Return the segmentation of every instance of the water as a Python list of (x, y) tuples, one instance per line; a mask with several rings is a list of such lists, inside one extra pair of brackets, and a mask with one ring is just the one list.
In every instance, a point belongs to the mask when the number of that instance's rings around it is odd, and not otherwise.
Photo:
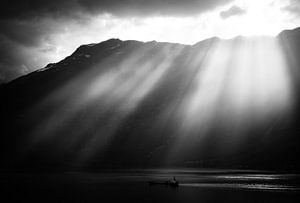
[[(24, 201), (39, 202), (145, 202), (300, 202), (300, 176), (297, 174), (288, 174), (257, 171), (237, 171), (221, 170), (217, 171), (185, 170), (118, 170), (116, 171), (104, 171), (96, 173), (81, 173), (75, 172), (46, 174), (42, 173), (35, 174), (31, 173), (4, 173), (0, 174), (1, 202), (5, 199), (11, 200), (6, 202)], [(149, 186), (146, 181), (150, 180), (159, 181), (164, 181), (173, 177), (174, 175), (181, 185), (177, 188), (161, 185)]]

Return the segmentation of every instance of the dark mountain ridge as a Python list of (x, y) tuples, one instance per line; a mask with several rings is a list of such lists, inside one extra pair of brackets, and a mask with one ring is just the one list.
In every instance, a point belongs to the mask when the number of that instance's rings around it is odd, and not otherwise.
[[(197, 126), (187, 131), (181, 131), (181, 127), (186, 121), (182, 119), (181, 112), (186, 110), (184, 105), (197, 87), (195, 80), (199, 75), (204, 74), (205, 60), (211, 52), (212, 47), (221, 45), (226, 50), (220, 55), (230, 52), (234, 61), (234, 53), (248, 41), (244, 36), (228, 40), (213, 38), (202, 41), (194, 45), (156, 42), (122, 41), (118, 39), (111, 39), (98, 44), (82, 45), (74, 53), (57, 63), (48, 64), (46, 67), (14, 80), (0, 87), (1, 95), (1, 161), (0, 166), (2, 170), (63, 170), (84, 169), (93, 170), (107, 168), (191, 167), (282, 170), (299, 171), (300, 165), (297, 156), (299, 152), (299, 93), (299, 72), (300, 34), (298, 29), (281, 32), (276, 38), (281, 44), (291, 72), (295, 100), (293, 110), (288, 116), (277, 116), (260, 125), (254, 124), (242, 133), (244, 138), (239, 141), (233, 135), (237, 124), (225, 124), (229, 114), (221, 112), (225, 109), (220, 109), (208, 131), (199, 133)], [(222, 99), (218, 99), (216, 106), (222, 106)], [(257, 122), (255, 118), (248, 123)]]

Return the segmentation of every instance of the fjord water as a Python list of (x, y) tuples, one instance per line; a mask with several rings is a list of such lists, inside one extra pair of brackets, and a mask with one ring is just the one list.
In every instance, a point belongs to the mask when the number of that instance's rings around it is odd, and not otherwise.
[[(17, 201), (52, 202), (140, 202), (299, 202), (300, 198), (300, 175), (289, 173), (278, 173), (262, 171), (244, 171), (222, 170), (165, 170), (118, 170), (112, 171), (90, 172), (44, 173), (3, 173), (0, 175), (1, 199), (7, 199), (11, 201)], [(175, 177), (180, 183), (178, 188), (161, 185), (155, 185), (151, 186), (146, 183), (150, 180), (159, 181), (165, 181), (173, 177)]]

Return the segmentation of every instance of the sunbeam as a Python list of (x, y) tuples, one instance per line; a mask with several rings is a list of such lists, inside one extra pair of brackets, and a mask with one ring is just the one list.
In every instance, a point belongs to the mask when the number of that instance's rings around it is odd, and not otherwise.
[(229, 122), (228, 117), (228, 112), (233, 123), (240, 122), (245, 120), (249, 123), (248, 117), (255, 116), (254, 120), (263, 120), (272, 115), (276, 115), (287, 112), (293, 103), (289, 72), (284, 56), (277, 40), (273, 38), (266, 38), (252, 38), (251, 40), (239, 39), (235, 42), (229, 41), (221, 42), (212, 47), (209, 53), (201, 67), (198, 75), (195, 79), (194, 84), (190, 91), (190, 96), (186, 100), (182, 108), (184, 108), (184, 116), (185, 124), (184, 128), (191, 129), (191, 125), (199, 127), (203, 124), (207, 127), (207, 122), (214, 117), (224, 117), (224, 121)]
[[(60, 139), (59, 144), (57, 144), (57, 152), (62, 153), (67, 149), (72, 150), (76, 150), (78, 154), (75, 163), (78, 166), (83, 164), (97, 152), (105, 150), (119, 126), (135, 109), (142, 100), (157, 86), (164, 75), (173, 65), (174, 61), (181, 53), (184, 47), (183, 45), (165, 44), (159, 45), (155, 42), (151, 42), (147, 46), (143, 46), (125, 57), (118, 63), (112, 62), (120, 57), (121, 51), (117, 54), (102, 61), (83, 73), (78, 77), (68, 83), (57, 91), (51, 94), (31, 111), (39, 112), (42, 109), (52, 108), (58, 102), (60, 107), (42, 116), (40, 124), (34, 130), (30, 146), (38, 145), (50, 140)], [(56, 136), (68, 130), (73, 132), (61, 139)], [(79, 119), (84, 119), (84, 123), (77, 123)], [(92, 113), (85, 114), (91, 108), (93, 108)], [(75, 96), (70, 99), (69, 94)], [(57, 114), (62, 114), (58, 118)]]
[(179, 106), (178, 115), (180, 127), (175, 137), (167, 160), (173, 161), (187, 153), (188, 155), (195, 146), (201, 147), (201, 143), (204, 143), (208, 135), (218, 136), (218, 142), (223, 143), (221, 147), (216, 143), (219, 151), (230, 152), (238, 148), (238, 144), (247, 139), (246, 135), (255, 129), (264, 128), (274, 121), (279, 122), (286, 119), (292, 111), (294, 103), (292, 82), (289, 68), (282, 50), (277, 38), (267, 37), (261, 37), (245, 38), (241, 37), (225, 41), (217, 41), (212, 45), (203, 61), (198, 66), (199, 71), (193, 79), (192, 84)]

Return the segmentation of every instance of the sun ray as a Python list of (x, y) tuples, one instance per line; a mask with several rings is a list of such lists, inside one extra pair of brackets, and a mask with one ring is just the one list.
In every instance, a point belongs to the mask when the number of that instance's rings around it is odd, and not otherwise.
[[(191, 149), (204, 143), (208, 135), (217, 136), (220, 143), (226, 142), (226, 145), (218, 146), (218, 150), (228, 153), (237, 149), (240, 143), (247, 139), (246, 135), (254, 129), (264, 128), (275, 121), (277, 123), (289, 117), (294, 105), (293, 90), (291, 84), (291, 78), (286, 60), (277, 38), (269, 37), (260, 37), (246, 38), (242, 37), (237, 39), (218, 42), (211, 48), (200, 67), (200, 71), (193, 82), (193, 86), (188, 90), (189, 92), (181, 104), (178, 118), (181, 122), (179, 133), (174, 137), (170, 151), (167, 160), (176, 160), (180, 157), (184, 157), (184, 153), (189, 154)], [(257, 139), (263, 139), (263, 134)]]

